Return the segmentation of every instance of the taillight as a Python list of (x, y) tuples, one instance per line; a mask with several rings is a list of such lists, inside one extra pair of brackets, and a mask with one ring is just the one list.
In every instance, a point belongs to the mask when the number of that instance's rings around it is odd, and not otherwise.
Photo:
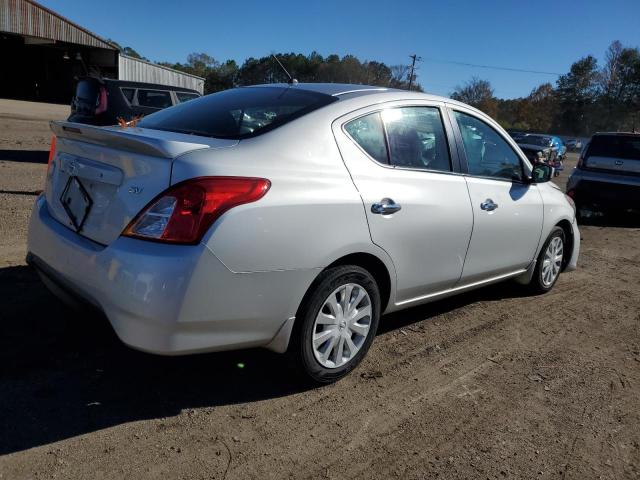
[(49, 155), (48, 158), (48, 168), (49, 168), (55, 155), (56, 143), (57, 138), (54, 134), (51, 138)]
[(107, 109), (107, 89), (103, 86), (101, 86), (99, 90), (98, 99), (96, 108), (95, 113), (96, 115), (105, 112)]
[(46, 170), (45, 183), (42, 189), (46, 189), (46, 184), (49, 177), (52, 163), (55, 156), (56, 144), (57, 137), (54, 134), (51, 138), (49, 155), (48, 157), (47, 172)]
[(234, 177), (200, 177), (176, 184), (150, 202), (131, 222), (123, 232), (124, 236), (170, 243), (189, 244), (197, 244), (208, 229), (220, 216), (232, 208), (244, 204), (255, 202), (264, 196), (270, 188), (270, 181), (262, 178)]

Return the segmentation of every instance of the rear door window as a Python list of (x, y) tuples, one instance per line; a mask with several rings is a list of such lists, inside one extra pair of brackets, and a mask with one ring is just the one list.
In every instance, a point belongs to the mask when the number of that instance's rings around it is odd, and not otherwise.
[(447, 139), (439, 109), (435, 107), (403, 107), (383, 110), (381, 114), (386, 131), (389, 146), (390, 164), (399, 167), (444, 171), (451, 171), (451, 164)]
[(138, 105), (141, 106), (163, 109), (172, 106), (171, 96), (169, 91), (154, 90), (138, 89)]
[(356, 119), (351, 121), (345, 125), (345, 129), (355, 142), (368, 154), (377, 161), (384, 164), (389, 164), (385, 139), (385, 135), (379, 111)]

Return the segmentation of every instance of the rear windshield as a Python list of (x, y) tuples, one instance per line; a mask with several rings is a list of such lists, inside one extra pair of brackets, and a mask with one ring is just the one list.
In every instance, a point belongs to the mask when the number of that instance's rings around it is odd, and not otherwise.
[(99, 87), (100, 85), (98, 81), (90, 79), (85, 79), (79, 81), (76, 88), (76, 98), (81, 101), (88, 102), (92, 104), (95, 104), (98, 94)]
[(640, 136), (635, 137), (631, 136), (613, 135), (595, 135), (592, 139), (588, 148), (587, 156), (611, 157), (615, 158), (640, 160)]
[(293, 87), (247, 87), (228, 90), (195, 99), (145, 117), (139, 124), (139, 127), (220, 138), (237, 139), (255, 136), (282, 125), (336, 100), (336, 98), (328, 95), (297, 89)]

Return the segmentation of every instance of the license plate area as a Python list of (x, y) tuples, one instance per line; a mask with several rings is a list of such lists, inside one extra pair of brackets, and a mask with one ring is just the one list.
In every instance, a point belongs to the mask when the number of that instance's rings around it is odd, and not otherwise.
[(77, 176), (71, 176), (68, 180), (62, 193), (60, 199), (62, 205), (77, 232), (80, 233), (92, 206), (93, 202), (87, 191), (80, 181)]

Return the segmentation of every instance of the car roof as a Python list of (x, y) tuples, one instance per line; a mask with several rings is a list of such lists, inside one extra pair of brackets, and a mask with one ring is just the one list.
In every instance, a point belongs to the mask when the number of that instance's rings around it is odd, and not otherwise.
[(392, 98), (389, 100), (412, 99), (417, 99), (441, 102), (459, 106), (481, 113), (480, 111), (468, 105), (450, 98), (421, 92), (385, 87), (356, 84), (334, 83), (274, 83), (268, 84), (249, 85), (239, 88), (266, 88), (270, 87), (291, 88), (313, 92), (332, 96), (344, 99), (353, 99), (362, 98), (367, 96), (382, 95), (388, 94)]
[(359, 94), (363, 95), (388, 91), (393, 91), (397, 92), (402, 90), (377, 86), (339, 83), (296, 83), (292, 84), (284, 83), (273, 83), (269, 84), (252, 85), (248, 87), (269, 87), (292, 88), (299, 90), (304, 90), (334, 96), (338, 96), (348, 94)]

